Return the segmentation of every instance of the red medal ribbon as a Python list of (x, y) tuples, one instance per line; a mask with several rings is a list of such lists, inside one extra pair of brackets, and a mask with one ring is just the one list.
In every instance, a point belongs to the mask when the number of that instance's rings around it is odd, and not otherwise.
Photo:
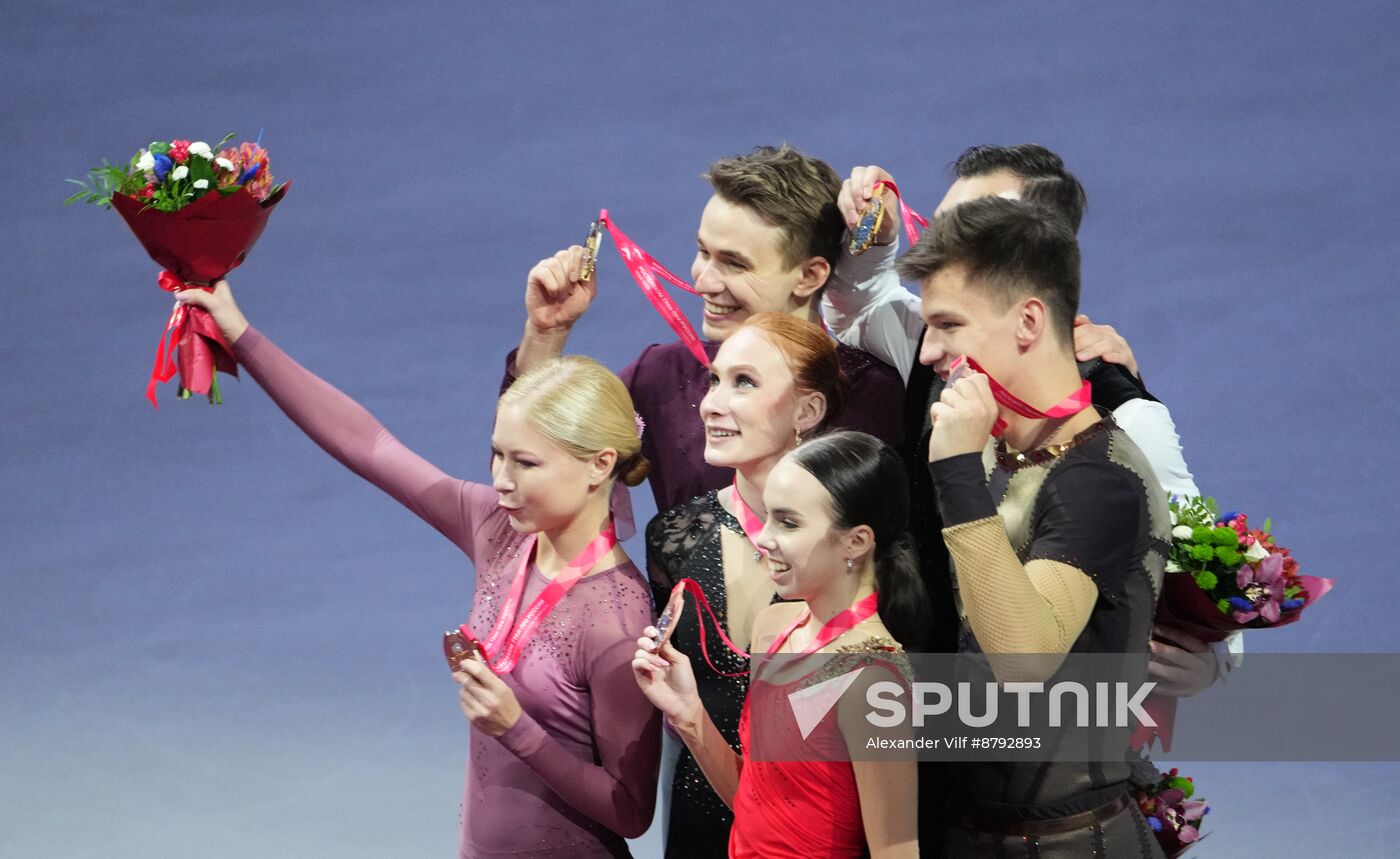
[(616, 246), (618, 252), (638, 285), (653, 307), (702, 365), (709, 367), (709, 361), (702, 344), (692, 325), (671, 297), (657, 281), (658, 275), (672, 284), (693, 294), (698, 294), (694, 288), (660, 264), (649, 254), (624, 234), (615, 224), (605, 209), (600, 212), (599, 221), (605, 225)]
[(740, 493), (736, 473), (733, 484), (732, 498), (735, 511), (735, 517), (740, 523), (748, 539), (754, 547), (757, 561), (759, 555), (767, 554), (758, 544), (758, 538), (764, 524), (762, 520), (747, 506)]
[[(175, 359), (178, 344), (187, 336), (197, 314), (208, 314), (204, 309), (176, 302), (159, 342), (154, 364), (145, 394), (154, 407), (158, 408), (156, 393), (157, 387), (173, 378), (178, 371)], [(215, 287), (187, 283), (169, 271), (162, 271), (158, 276), (157, 284), (163, 290), (174, 293), (187, 289), (196, 288), (212, 293)], [(199, 326), (198, 334), (213, 339), (231, 356), (232, 350), (211, 318), (211, 324)]]
[[(808, 655), (816, 652), (853, 627), (875, 615), (877, 611), (878, 593), (872, 593), (852, 606), (841, 611), (821, 628), (813, 642), (798, 655)], [(784, 630), (767, 650), (768, 655), (774, 655), (797, 628), (807, 622), (811, 616), (810, 608), (804, 608), (795, 621)]]
[[(506, 600), (502, 605), (491, 633), (483, 643), (493, 671), (498, 674), (509, 673), (516, 665), (524, 648), (541, 623), (594, 564), (617, 545), (616, 529), (611, 521), (544, 589), (516, 620), (515, 616), (523, 596), (530, 561), (536, 547), (537, 535), (530, 535), (522, 549), (522, 562)], [(470, 634), (463, 624), (460, 631)]]
[[(992, 394), (997, 402), (1020, 416), (1037, 420), (1067, 418), (1077, 414), (1092, 405), (1092, 385), (1085, 379), (1077, 390), (1058, 403), (1043, 412), (1019, 399), (989, 374), (973, 359), (967, 356), (958, 356), (950, 365), (950, 379), (964, 365), (971, 370), (987, 377)], [(1008, 426), (1006, 421), (999, 416), (992, 430), (992, 437), (1000, 437)]]
[(929, 221), (906, 204), (903, 199), (895, 183), (891, 180), (882, 180), (875, 183), (874, 189), (877, 193), (882, 187), (887, 188), (895, 195), (900, 207), (902, 222), (911, 247), (918, 242), (919, 232), (915, 225), (921, 228), (929, 227)]
[[(703, 608), (710, 618), (724, 644), (733, 652), (744, 659), (750, 659), (750, 655), (733, 643), (718, 620), (701, 587), (694, 579), (685, 578), (676, 583), (694, 597), (699, 608)], [(701, 651), (707, 663), (714, 672), (723, 676), (735, 677), (746, 676), (748, 672), (726, 672), (717, 668), (711, 659), (708, 649), (704, 618), (697, 614), (697, 624), (699, 628)]]

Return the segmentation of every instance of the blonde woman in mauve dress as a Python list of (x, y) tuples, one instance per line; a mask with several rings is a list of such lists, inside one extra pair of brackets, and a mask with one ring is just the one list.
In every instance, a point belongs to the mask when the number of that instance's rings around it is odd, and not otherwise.
[(629, 394), (618, 378), (589, 358), (573, 357), (548, 362), (522, 377), (500, 400), (492, 443), (492, 485), (452, 478), (399, 442), (362, 407), (291, 359), (242, 316), (224, 280), (211, 293), (195, 288), (176, 293), (178, 300), (210, 311), (240, 363), (307, 435), (337, 460), (397, 500), (459, 547), (476, 567), (475, 591), (467, 629), (486, 644), (488, 662), (465, 660), (456, 674), (461, 707), (470, 722), (470, 751), (462, 808), (460, 857), (610, 857), (629, 855), (625, 838), (642, 835), (653, 817), (660, 742), (657, 715), (630, 675), (635, 636), (652, 618), (648, 583), (617, 541), (628, 536), (630, 514), (613, 516), (629, 485), (640, 483), (647, 470)]

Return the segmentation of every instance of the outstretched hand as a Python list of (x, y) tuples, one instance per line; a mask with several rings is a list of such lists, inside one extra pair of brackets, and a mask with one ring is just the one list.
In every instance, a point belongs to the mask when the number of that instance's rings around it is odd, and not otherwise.
[(228, 283), (224, 278), (215, 282), (213, 292), (208, 292), (201, 288), (194, 286), (175, 292), (175, 301), (188, 305), (200, 307), (209, 312), (230, 346), (240, 337), (250, 325), (238, 307), (233, 297)]

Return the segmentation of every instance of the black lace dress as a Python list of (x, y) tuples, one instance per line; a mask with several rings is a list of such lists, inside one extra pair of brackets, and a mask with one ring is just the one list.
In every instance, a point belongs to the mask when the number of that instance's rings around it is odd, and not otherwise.
[[(747, 540), (739, 521), (720, 504), (713, 490), (656, 516), (648, 525), (646, 532), (648, 570), (658, 610), (663, 609), (673, 584), (683, 578), (695, 579), (705, 594), (720, 624), (728, 628), (728, 605), (723, 564), (723, 533), (726, 529)], [(734, 749), (739, 749), (739, 723), (748, 687), (749, 663), (722, 644), (709, 618), (689, 599), (673, 634), (672, 643), (690, 658), (701, 699), (714, 724)], [(726, 857), (733, 815), (709, 784), (694, 757), (682, 747), (673, 779), (666, 853), (667, 857)], [(724, 676), (711, 669), (701, 651), (699, 622), (705, 622), (708, 654), (716, 669), (740, 676)]]

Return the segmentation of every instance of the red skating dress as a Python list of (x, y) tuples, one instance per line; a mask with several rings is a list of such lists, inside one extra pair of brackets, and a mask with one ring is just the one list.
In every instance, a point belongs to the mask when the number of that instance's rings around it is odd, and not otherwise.
[(816, 712), (855, 679), (842, 680), (857, 671), (878, 671), (905, 686), (908, 668), (898, 644), (888, 637), (874, 638), (807, 657), (776, 653), (791, 630), (770, 646), (768, 658), (757, 669), (748, 691), (739, 726), (743, 762), (735, 799), (729, 853), (735, 859), (783, 857), (861, 857), (866, 845), (856, 779), (834, 705), (823, 714), (804, 739), (797, 711)]

